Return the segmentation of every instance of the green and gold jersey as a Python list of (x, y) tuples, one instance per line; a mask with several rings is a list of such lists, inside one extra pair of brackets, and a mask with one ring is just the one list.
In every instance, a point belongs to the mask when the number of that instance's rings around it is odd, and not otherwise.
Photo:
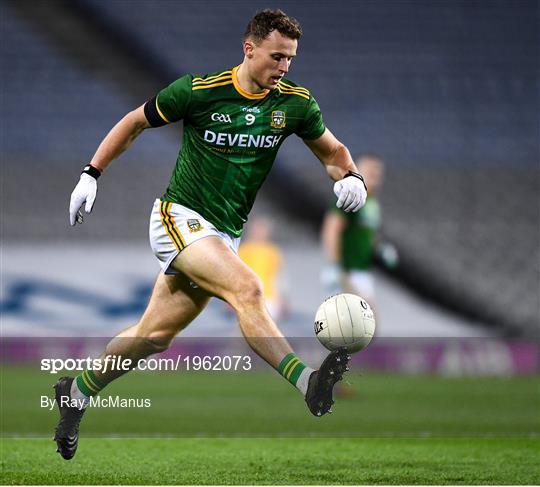
[(197, 76), (189, 74), (179, 79), (160, 92), (154, 100), (156, 113), (164, 124), (184, 120), (184, 134), (183, 141), (169, 185), (164, 196), (165, 200), (181, 204), (199, 213), (217, 228), (235, 237), (240, 236), (259, 189), (271, 168), (278, 150), (285, 138), (294, 133), (304, 139), (316, 139), (322, 135), (325, 128), (319, 106), (308, 90), (283, 79), (275, 89), (258, 94), (251, 94), (242, 89), (237, 80), (237, 67), (209, 75)]
[(347, 221), (342, 235), (341, 246), (341, 267), (346, 270), (366, 270), (371, 267), (375, 252), (376, 232), (380, 225), (381, 216), (379, 202), (372, 196), (368, 197), (364, 206), (356, 213), (343, 211), (334, 205), (332, 209), (342, 216)]

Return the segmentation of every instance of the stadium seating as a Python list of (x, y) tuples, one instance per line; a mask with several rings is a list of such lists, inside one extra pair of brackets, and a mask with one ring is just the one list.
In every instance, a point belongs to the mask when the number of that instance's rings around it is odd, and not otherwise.
[[(50, 20), (37, 15), (38, 5), (31, 1), (25, 10), (25, 2), (6, 2), (2, 7), (2, 36), (1, 55), (3, 64), (2, 107), (2, 179), (11, 182), (2, 187), (2, 237), (10, 242), (79, 239), (118, 239), (143, 238), (147, 231), (148, 209), (155, 197), (161, 194), (167, 182), (178, 148), (177, 138), (171, 136), (170, 130), (152, 131), (145, 135), (146, 143), (134, 143), (127, 158), (121, 158), (119, 164), (112, 168), (105, 184), (111, 184), (111, 190), (101, 191), (99, 205), (108, 211), (99, 213), (100, 224), (67, 234), (67, 198), (82, 166), (91, 157), (100, 141), (117, 120), (145, 100), (132, 94), (130, 85), (120, 85), (112, 80), (105, 61), (107, 52), (99, 52), (90, 60), (79, 56), (82, 41), (73, 33), (66, 33), (71, 43), (57, 43), (46, 33), (51, 27)], [(40, 4), (51, 11), (57, 3)], [(67, 24), (59, 18), (58, 23), (65, 29)], [(124, 221), (121, 231), (118, 225), (119, 218)]]

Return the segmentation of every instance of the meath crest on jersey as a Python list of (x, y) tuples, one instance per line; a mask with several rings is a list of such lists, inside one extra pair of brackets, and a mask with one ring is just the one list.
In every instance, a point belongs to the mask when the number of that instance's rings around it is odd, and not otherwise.
[(197, 232), (203, 229), (203, 228), (199, 220), (197, 219), (188, 219), (187, 222), (188, 227), (191, 234), (192, 233)]
[(276, 110), (271, 112), (271, 127), (279, 129), (284, 128), (286, 124), (286, 113), (280, 110)]

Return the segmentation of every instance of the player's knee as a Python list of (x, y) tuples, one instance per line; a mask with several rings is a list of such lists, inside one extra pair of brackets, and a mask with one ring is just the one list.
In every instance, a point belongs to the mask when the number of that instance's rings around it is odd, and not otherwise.
[(160, 353), (168, 349), (173, 341), (175, 334), (162, 331), (154, 331), (140, 337), (144, 344), (145, 348), (149, 354)]
[(256, 307), (264, 305), (263, 289), (261, 281), (257, 276), (253, 275), (245, 278), (240, 281), (240, 285), (236, 291), (234, 296), (233, 303), (231, 303), (235, 309), (239, 310), (248, 307)]
[(160, 336), (156, 336), (154, 337), (148, 337), (144, 338), (145, 343), (148, 349), (151, 350), (151, 353), (160, 353), (168, 349), (171, 343), (173, 338), (166, 337)]

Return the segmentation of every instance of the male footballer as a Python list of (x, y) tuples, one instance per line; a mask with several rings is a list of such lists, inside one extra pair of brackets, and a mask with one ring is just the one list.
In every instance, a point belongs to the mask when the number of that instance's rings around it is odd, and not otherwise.
[[(310, 411), (317, 417), (331, 411), (333, 387), (347, 369), (349, 357), (344, 349), (332, 352), (317, 371), (307, 367), (294, 352), (266, 310), (260, 280), (236, 254), (245, 221), (284, 139), (294, 133), (301, 138), (323, 164), (333, 181), (338, 206), (346, 211), (357, 211), (366, 201), (366, 189), (347, 148), (325, 127), (318, 104), (308, 90), (284, 78), (296, 53), (298, 41), (302, 33), (298, 22), (281, 11), (265, 10), (256, 14), (249, 23), (243, 39), (244, 60), (239, 66), (206, 75), (184, 75), (118, 122), (103, 140), (89, 164), (85, 166), (70, 199), (70, 225), (82, 222), (81, 205), (90, 213), (97, 194), (97, 178), (144, 130), (184, 120), (183, 141), (169, 185), (164, 195), (154, 203), (150, 224), (150, 243), (162, 269), (156, 281), (148, 306), (138, 323), (122, 332), (108, 344), (100, 359), (115, 355), (131, 360), (134, 368), (141, 359), (167, 349), (173, 338), (203, 310), (213, 295), (225, 300), (235, 311), (242, 332), (251, 348), (302, 393)], [(75, 378), (63, 377), (55, 386), (60, 418), (55, 435), (58, 451), (64, 459), (72, 459), (77, 449), (79, 425), (85, 409), (65, 406), (67, 397), (83, 404), (126, 371), (113, 369), (104, 371), (88, 369)]]

